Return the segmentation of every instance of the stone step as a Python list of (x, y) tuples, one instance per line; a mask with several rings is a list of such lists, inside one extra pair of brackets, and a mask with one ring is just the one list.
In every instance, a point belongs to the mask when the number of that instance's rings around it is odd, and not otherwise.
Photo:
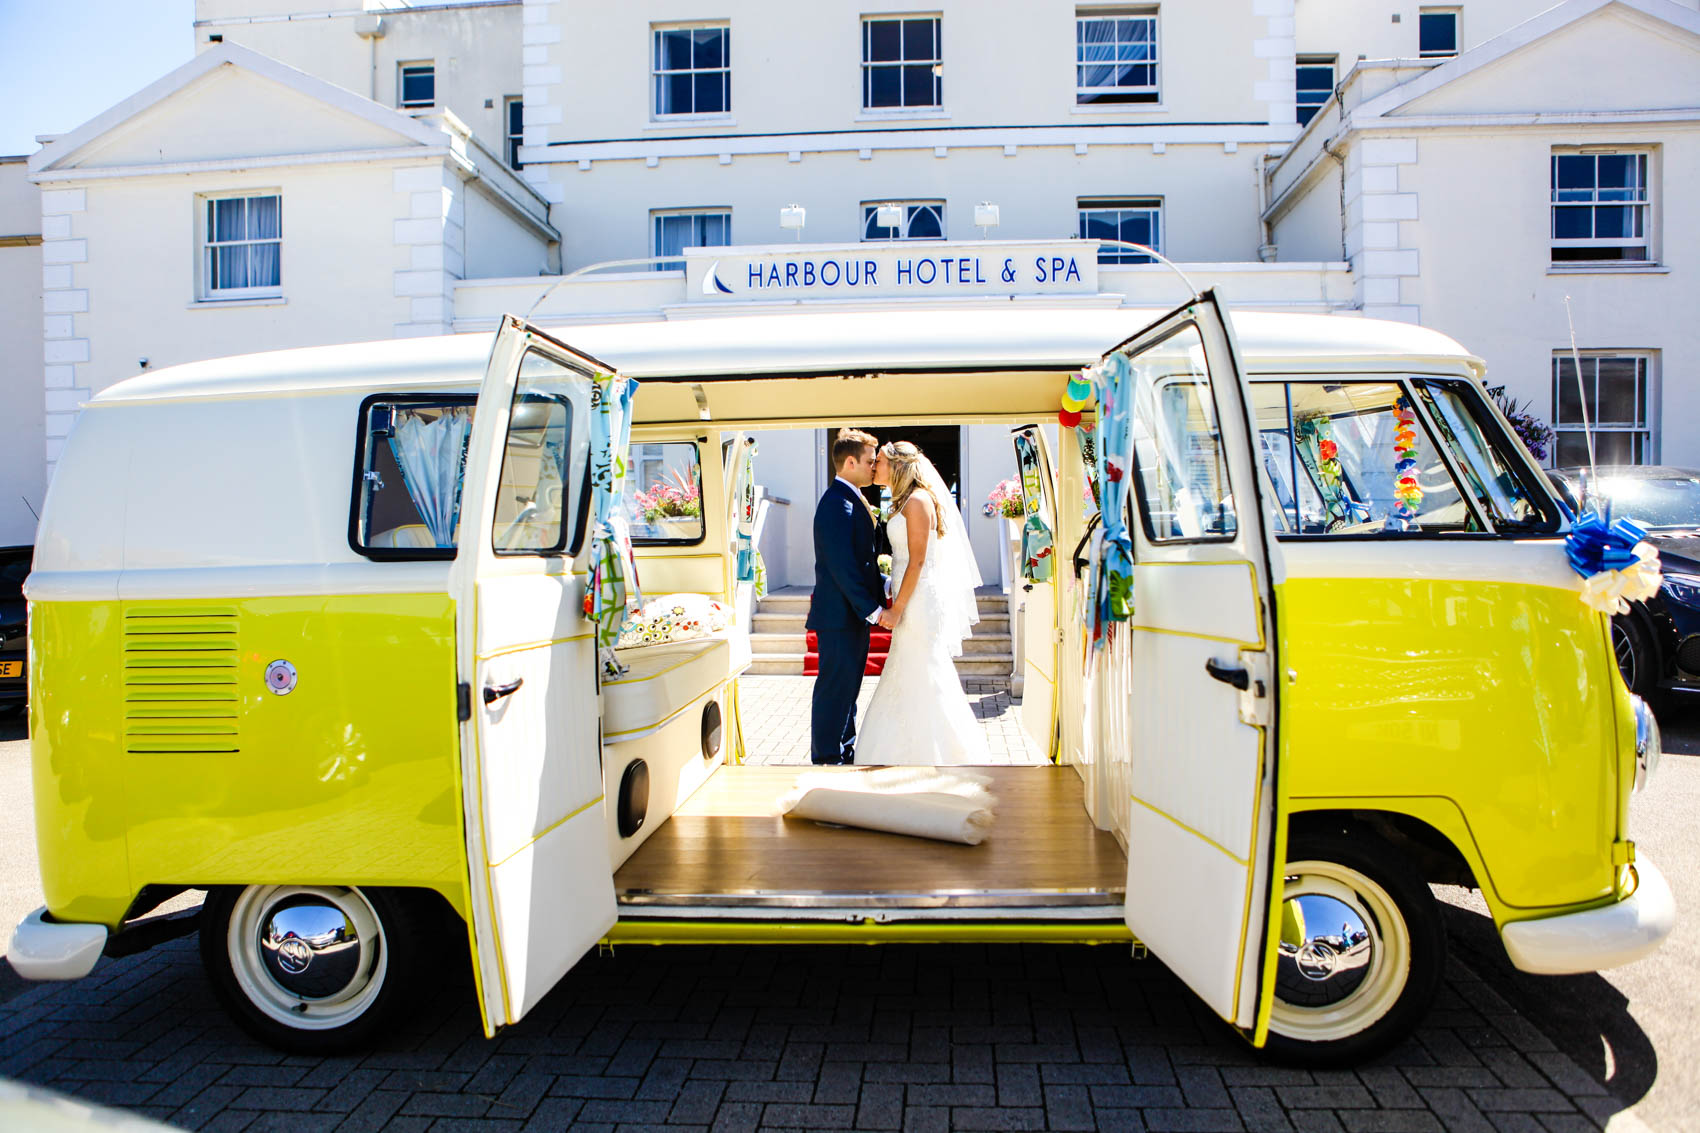
[[(752, 616), (751, 637), (775, 634), (800, 634), (806, 631), (806, 613), (769, 613), (758, 610)], [(974, 636), (1002, 636), (1007, 639), (1010, 632), (1010, 620), (1007, 614), (987, 614), (982, 610), (980, 620), (974, 628)]]
[[(960, 676), (1006, 676), (1010, 674), (1013, 662), (1012, 654), (966, 654), (954, 662)], [(753, 675), (799, 675), (803, 673), (804, 654), (800, 652), (782, 653), (756, 652), (747, 672)]]
[[(757, 613), (762, 614), (807, 616), (811, 596), (806, 592), (799, 593), (787, 591), (781, 591), (763, 597), (757, 604)], [(1007, 616), (1009, 609), (1009, 598), (1000, 594), (979, 594), (977, 598), (978, 609), (982, 615)]]

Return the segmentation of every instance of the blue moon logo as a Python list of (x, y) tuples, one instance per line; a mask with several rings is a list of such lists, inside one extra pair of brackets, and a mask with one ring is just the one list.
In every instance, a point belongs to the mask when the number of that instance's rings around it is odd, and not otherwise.
[(734, 294), (719, 278), (717, 272), (719, 261), (715, 261), (710, 265), (703, 279), (702, 288), (703, 294), (712, 296), (717, 292), (728, 295)]

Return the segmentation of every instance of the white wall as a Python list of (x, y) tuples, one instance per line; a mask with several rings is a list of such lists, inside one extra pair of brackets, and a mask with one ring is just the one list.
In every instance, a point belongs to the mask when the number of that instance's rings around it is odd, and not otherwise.
[(470, 278), (514, 277), (539, 274), (551, 268), (550, 248), (531, 227), (516, 220), (510, 211), (499, 206), (487, 191), (474, 187), (465, 193), (465, 277)]
[(45, 490), (43, 426), (42, 257), (39, 244), (42, 222), (38, 192), (26, 179), (27, 167), (22, 158), (0, 158), (0, 545), (33, 543), (36, 524), (30, 508), (40, 511)]
[[(1412, 58), (1418, 57), (1418, 16), (1421, 8), (1454, 6), (1462, 8), (1462, 49), (1470, 49), (1553, 7), (1556, 0), (1471, 0), (1455, 5), (1408, 0), (1371, 4), (1358, 0), (1298, 0), (1296, 11), (1296, 45), (1299, 55), (1330, 54), (1339, 56), (1341, 76), (1359, 56), (1371, 59)], [(1675, 0), (1689, 9), (1700, 7), (1700, 0)], [(1604, 76), (1598, 73), (1590, 76), (1590, 83)]]

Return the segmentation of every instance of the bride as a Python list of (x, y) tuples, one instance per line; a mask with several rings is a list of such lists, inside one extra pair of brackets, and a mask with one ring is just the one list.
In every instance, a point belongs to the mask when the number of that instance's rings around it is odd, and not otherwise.
[(897, 440), (878, 449), (874, 482), (889, 488), (893, 507), (886, 527), (892, 548), (892, 580), (897, 589), (887, 618), (893, 627), (888, 657), (863, 722), (855, 760), (864, 765), (989, 763), (989, 750), (963, 689), (952, 658), (962, 653), (962, 641), (978, 620), (975, 590), (981, 581), (961, 516), (936, 468), (912, 443)]

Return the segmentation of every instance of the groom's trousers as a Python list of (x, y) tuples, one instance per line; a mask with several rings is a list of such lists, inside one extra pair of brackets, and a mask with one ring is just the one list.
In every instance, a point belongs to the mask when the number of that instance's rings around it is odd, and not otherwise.
[(815, 764), (850, 764), (854, 759), (856, 699), (859, 693), (868, 655), (871, 627), (864, 625), (859, 628), (816, 630), (819, 659), (818, 676), (813, 690), (811, 721), (811, 761)]

